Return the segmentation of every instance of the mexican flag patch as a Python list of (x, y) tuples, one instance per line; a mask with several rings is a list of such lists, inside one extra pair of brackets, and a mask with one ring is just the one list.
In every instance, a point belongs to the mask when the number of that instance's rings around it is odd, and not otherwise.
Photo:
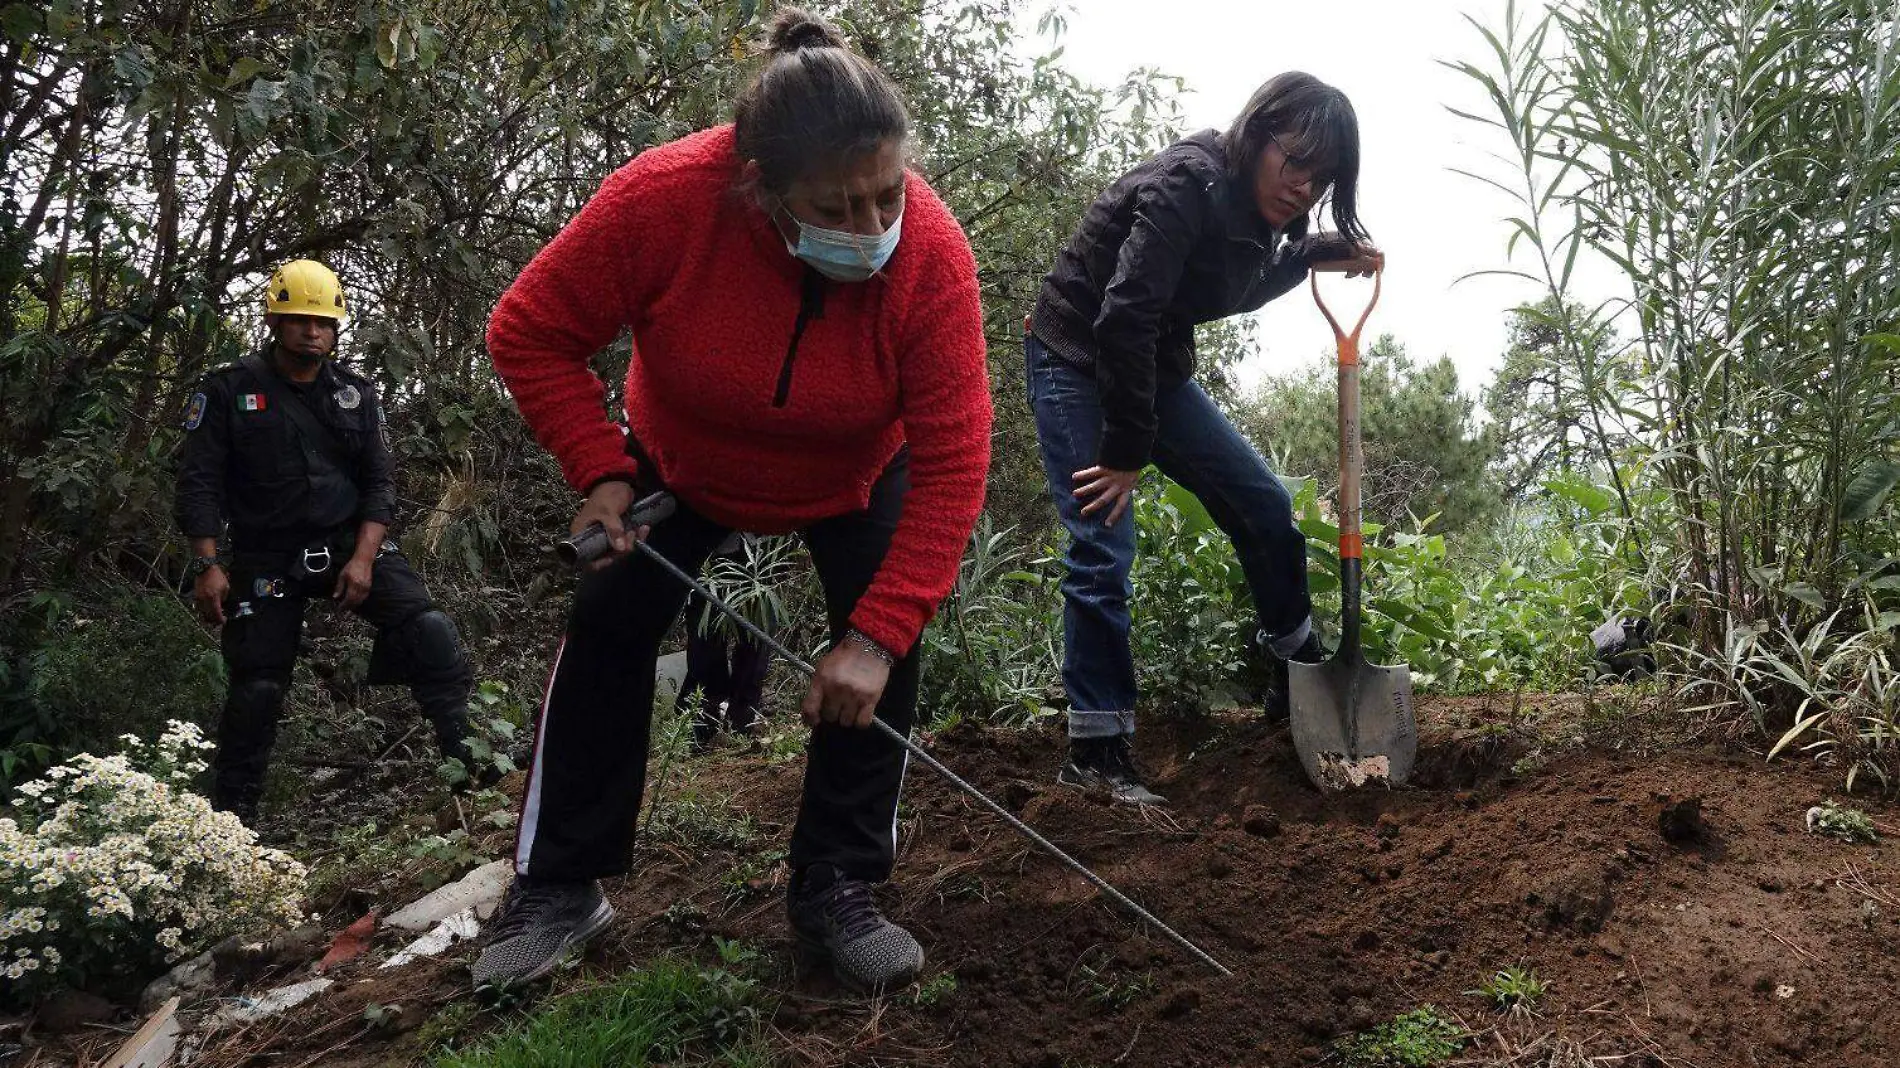
[(260, 393), (248, 393), (237, 396), (237, 408), (242, 411), (261, 411), (266, 409), (267, 403), (267, 395)]

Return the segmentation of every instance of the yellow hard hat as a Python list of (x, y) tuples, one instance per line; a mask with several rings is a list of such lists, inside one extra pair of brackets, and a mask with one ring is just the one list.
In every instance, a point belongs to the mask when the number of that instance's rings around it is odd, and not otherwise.
[(347, 318), (347, 306), (339, 279), (327, 266), (314, 260), (300, 259), (283, 264), (271, 276), (267, 290), (266, 313), (321, 316), (341, 321)]

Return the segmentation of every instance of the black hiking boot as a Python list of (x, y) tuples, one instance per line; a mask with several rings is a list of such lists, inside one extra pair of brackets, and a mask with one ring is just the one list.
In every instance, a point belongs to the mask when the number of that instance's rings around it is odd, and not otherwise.
[(735, 706), (728, 704), (727, 708), (726, 727), (734, 735), (755, 741), (762, 733), (762, 725), (763, 717), (756, 706)]
[(464, 742), (457, 740), (452, 747), (446, 744), (442, 748), (445, 761), (449, 759), (459, 760), (466, 774), (449, 788), (451, 793), (459, 795), (470, 795), (495, 787), (505, 776), (501, 769), (492, 761), (477, 761)]
[(235, 783), (221, 777), (213, 784), (212, 803), (215, 810), (228, 812), (236, 816), (245, 827), (253, 830), (257, 829), (264, 784), (247, 782)]
[(517, 876), (485, 937), (483, 951), (470, 970), (475, 987), (500, 987), (529, 982), (551, 973), (566, 956), (606, 928), (616, 916), (596, 881), (556, 882)]
[(692, 756), (704, 756), (714, 748), (719, 734), (725, 726), (726, 704), (707, 698), (693, 717), (690, 750)]
[(924, 966), (923, 948), (908, 931), (883, 917), (875, 905), (869, 883), (846, 876), (833, 865), (815, 863), (794, 876), (787, 900), (788, 920), (801, 949), (810, 955), (829, 958), (837, 978), (851, 988), (873, 993), (900, 988), (914, 980)]
[(1267, 648), (1263, 633), (1261, 643), (1265, 654), (1268, 676), (1267, 685), (1261, 696), (1262, 717), (1269, 722), (1284, 722), (1290, 717), (1290, 699), (1289, 662), (1316, 663), (1324, 661), (1329, 654), (1320, 641), (1317, 631), (1311, 631), (1302, 645), (1284, 659)]
[(1162, 805), (1166, 799), (1147, 788), (1133, 758), (1132, 739), (1127, 735), (1096, 738), (1071, 738), (1067, 759), (1057, 775), (1058, 783), (1079, 788), (1106, 790), (1115, 801), (1141, 805)]

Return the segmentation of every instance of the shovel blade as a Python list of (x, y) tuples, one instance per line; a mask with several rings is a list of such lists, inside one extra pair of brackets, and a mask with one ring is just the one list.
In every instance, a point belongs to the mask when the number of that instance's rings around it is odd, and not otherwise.
[(1342, 655), (1318, 664), (1289, 663), (1290, 726), (1295, 747), (1303, 769), (1323, 793), (1373, 785), (1398, 786), (1409, 781), (1418, 748), (1409, 668), (1372, 665), (1360, 655)]

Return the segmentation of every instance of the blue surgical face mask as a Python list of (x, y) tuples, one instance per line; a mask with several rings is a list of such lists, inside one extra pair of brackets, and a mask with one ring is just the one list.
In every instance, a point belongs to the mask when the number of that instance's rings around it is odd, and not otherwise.
[(872, 238), (850, 232), (827, 229), (802, 222), (787, 209), (785, 213), (798, 229), (799, 237), (795, 244), (787, 241), (788, 251), (830, 279), (842, 282), (862, 282), (883, 268), (893, 253), (901, 236), (902, 214), (879, 236)]

